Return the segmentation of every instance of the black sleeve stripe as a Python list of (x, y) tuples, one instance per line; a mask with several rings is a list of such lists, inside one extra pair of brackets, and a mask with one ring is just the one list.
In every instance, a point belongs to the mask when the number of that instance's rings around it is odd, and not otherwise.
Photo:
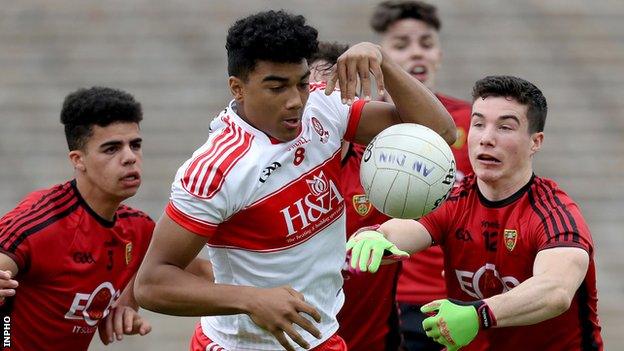
[(574, 219), (572, 215), (569, 211), (566, 205), (562, 203), (560, 199), (556, 194), (554, 189), (547, 188), (544, 183), (540, 179), (540, 186), (543, 190), (546, 197), (549, 198), (554, 210), (563, 226), (564, 232), (562, 233), (558, 233), (558, 236), (564, 233), (564, 240), (566, 241), (570, 240), (569, 234), (572, 234), (572, 241), (579, 243), (580, 241), (579, 233), (578, 228)]
[(537, 185), (541, 189), (540, 194), (540, 198), (544, 198), (548, 202), (550, 210), (550, 215), (554, 222), (555, 220), (555, 214), (559, 220), (559, 223), (561, 223), (562, 229), (561, 231), (557, 231), (555, 237), (555, 241), (559, 241), (560, 238), (563, 234), (563, 241), (569, 241), (568, 234), (571, 231), (563, 217), (561, 207), (557, 205), (552, 197), (551, 189), (547, 188), (541, 180), (540, 180)]
[[(552, 239), (558, 240), (556, 234), (560, 232), (557, 224), (553, 216), (549, 214), (550, 212), (549, 206), (547, 206), (543, 199), (540, 195), (536, 185), (530, 188), (530, 198), (529, 198), (531, 205), (541, 219), (544, 228), (547, 235), (547, 242), (554, 240)], [(533, 190), (537, 190), (534, 195)], [(542, 210), (538, 209), (538, 203), (540, 208)], [(549, 222), (551, 223), (549, 227)]]
[[(542, 223), (545, 223), (546, 220), (544, 215), (541, 211), (537, 206), (535, 201), (535, 197), (533, 193), (533, 187), (531, 187), (528, 191), (528, 199), (532, 209), (540, 218)], [(547, 237), (547, 241), (551, 241), (550, 233), (545, 224), (544, 226)]]
[(562, 209), (568, 220), (572, 228), (573, 241), (576, 242), (580, 242), (580, 237), (578, 228), (575, 220), (573, 215), (569, 211), (567, 206), (563, 204), (557, 195), (553, 192), (553, 196), (555, 201)]
[[(46, 227), (47, 225), (40, 227), (40, 223), (48, 223), (50, 219), (57, 215), (61, 209), (66, 208), (68, 204), (72, 205), (69, 207), (75, 209), (79, 202), (76, 197), (72, 196), (63, 202), (59, 203), (54, 207), (44, 212), (38, 214), (38, 216), (29, 218), (28, 221), (11, 232), (4, 232), (8, 235), (0, 244), (0, 246), (10, 252), (14, 252), (17, 247), (25, 238), (24, 236), (27, 236), (33, 233), (32, 228), (39, 228), (35, 232)], [(40, 222), (41, 219), (46, 219), (42, 222)], [(39, 224), (33, 225), (38, 222), (39, 220)]]
[[(70, 200), (74, 198), (71, 186), (63, 186), (62, 188), (56, 189), (45, 195), (41, 199), (31, 206), (29, 210), (23, 212), (10, 219), (4, 228), (0, 229), (0, 239), (8, 233), (16, 232), (29, 223), (37, 220), (44, 216), (52, 210), (48, 207), (61, 199), (69, 194), (71, 195)], [(0, 245), (3, 247), (5, 242), (10, 238), (6, 238)]]
[(21, 243), (29, 236), (41, 230), (63, 218), (69, 215), (77, 209), (80, 205), (80, 201), (74, 198), (74, 203), (63, 211), (55, 213), (44, 221), (28, 229), (21, 232), (19, 236), (13, 242), (10, 246), (7, 251), (14, 252)]

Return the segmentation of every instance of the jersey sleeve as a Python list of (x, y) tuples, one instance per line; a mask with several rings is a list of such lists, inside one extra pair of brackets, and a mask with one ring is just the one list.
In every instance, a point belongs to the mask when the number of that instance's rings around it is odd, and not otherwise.
[(452, 214), (453, 208), (456, 203), (447, 200), (438, 208), (418, 220), (428, 231), (432, 238), (432, 245), (444, 245), (447, 233), (448, 233), (451, 221), (453, 217)]
[[(20, 272), (24, 271), (27, 268), (31, 252), (29, 239), (19, 233), (20, 224), (26, 219), (21, 218), (23, 215), (38, 197), (38, 193), (33, 193), (22, 201), (12, 210), (0, 218), (0, 252), (11, 258), (16, 264)], [(25, 241), (21, 239), (26, 238)]]
[[(196, 178), (194, 172), (189, 172), (196, 157), (185, 163), (180, 169), (172, 185), (170, 200), (165, 209), (167, 216), (179, 225), (189, 231), (201, 236), (210, 238), (216, 230), (218, 225), (227, 219), (232, 214), (227, 211), (228, 197), (228, 184), (220, 183), (217, 189), (209, 194), (202, 190), (207, 186), (202, 184), (202, 175)], [(192, 186), (199, 182), (198, 186)]]
[(312, 91), (310, 97), (319, 108), (327, 111), (332, 123), (336, 125), (344, 139), (348, 141), (353, 141), (359, 124), (363, 108), (367, 101), (360, 99), (356, 99), (354, 103), (350, 106), (346, 105), (341, 102), (340, 92), (336, 90), (329, 96), (325, 95), (324, 91), (324, 86), (320, 89), (315, 89), (315, 86), (310, 86)]
[(593, 250), (593, 243), (589, 229), (582, 215), (578, 206), (573, 202), (558, 198), (554, 193), (550, 199), (546, 197), (538, 200), (534, 205), (535, 215), (533, 219), (534, 227), (533, 235), (538, 251), (551, 248), (560, 247), (576, 247), (584, 250), (591, 254)]

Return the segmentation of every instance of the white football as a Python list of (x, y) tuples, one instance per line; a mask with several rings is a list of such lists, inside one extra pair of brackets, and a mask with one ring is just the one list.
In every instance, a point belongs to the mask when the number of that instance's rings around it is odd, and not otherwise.
[(379, 133), (368, 145), (365, 151), (361, 162), (360, 177), (361, 183), (370, 201), (377, 210), (393, 218), (417, 219), (438, 207), (447, 197), (455, 181), (456, 165), (450, 147), (440, 135), (425, 126), (409, 123), (405, 123), (392, 126)]

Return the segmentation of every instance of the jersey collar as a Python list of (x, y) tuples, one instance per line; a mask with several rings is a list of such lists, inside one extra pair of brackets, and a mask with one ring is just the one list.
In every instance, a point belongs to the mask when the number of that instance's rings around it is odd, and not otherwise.
[(524, 195), (529, 189), (534, 182), (535, 174), (533, 173), (529, 181), (521, 188), (515, 193), (505, 199), (494, 201), (488, 200), (481, 192), (476, 181), (475, 180), (475, 185), (478, 196), (480, 201), (485, 207), (492, 208), (501, 208), (509, 205), (513, 203)]
[(70, 183), (77, 197), (79, 202), (83, 208), (103, 226), (107, 228), (111, 228), (114, 227), (117, 217), (116, 213), (112, 221), (110, 221), (98, 215), (88, 204), (81, 195), (77, 187), (75, 178)]

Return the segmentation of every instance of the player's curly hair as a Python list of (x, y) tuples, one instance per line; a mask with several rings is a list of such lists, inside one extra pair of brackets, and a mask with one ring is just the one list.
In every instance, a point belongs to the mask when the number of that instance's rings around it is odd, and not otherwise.
[(122, 122), (139, 123), (143, 117), (141, 104), (135, 100), (133, 96), (126, 92), (112, 88), (95, 86), (88, 89), (82, 88), (75, 91), (66, 96), (63, 104), (60, 116), (61, 123), (64, 125), (66, 140), (70, 151), (82, 149), (93, 132), (92, 127), (96, 125), (101, 127), (105, 127), (113, 123)]
[(281, 63), (299, 63), (303, 59), (308, 59), (317, 51), (318, 43), (318, 33), (316, 29), (306, 24), (306, 20), (303, 16), (290, 14), (282, 10), (278, 11), (271, 10), (252, 15), (238, 20), (229, 28), (226, 45), (228, 60), (228, 74), (246, 80), (249, 74), (260, 60)]
[(424, 22), (437, 31), (441, 30), (441, 22), (437, 13), (437, 8), (433, 5), (421, 1), (403, 0), (392, 0), (379, 3), (376, 7), (371, 17), (370, 24), (374, 31), (378, 33), (384, 33), (390, 25), (399, 20), (406, 19), (414, 19)]
[(530, 82), (514, 76), (499, 75), (497, 76), (488, 76), (477, 81), (473, 88), (472, 94), (473, 102), (478, 98), (485, 98), (490, 96), (497, 97), (511, 97), (523, 105), (527, 105), (527, 110), (528, 128), (530, 133), (542, 132), (544, 128), (548, 109), (546, 99), (540, 89)]

